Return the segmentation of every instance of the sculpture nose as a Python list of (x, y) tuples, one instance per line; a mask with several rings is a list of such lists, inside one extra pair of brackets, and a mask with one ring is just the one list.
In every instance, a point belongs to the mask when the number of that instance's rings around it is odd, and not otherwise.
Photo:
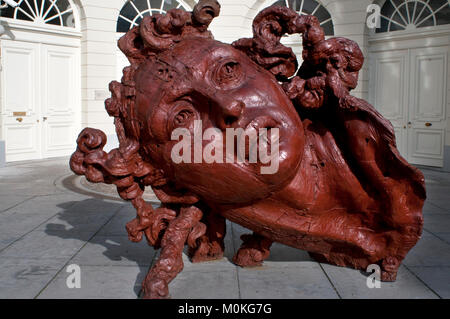
[(219, 121), (219, 126), (223, 129), (232, 127), (239, 119), (245, 107), (245, 106), (244, 102), (238, 100), (234, 100), (229, 103), (221, 107), (221, 118)]

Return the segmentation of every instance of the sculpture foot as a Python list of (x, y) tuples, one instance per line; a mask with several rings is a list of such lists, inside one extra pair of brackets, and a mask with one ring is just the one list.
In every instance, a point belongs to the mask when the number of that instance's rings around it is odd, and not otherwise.
[(238, 251), (233, 258), (233, 263), (241, 267), (252, 267), (261, 266), (264, 260), (268, 258), (270, 254), (270, 246), (272, 245), (272, 241), (260, 235), (254, 233), (253, 235), (245, 234), (241, 236), (241, 240), (243, 240), (241, 247)]
[(201, 236), (198, 241), (198, 246), (195, 248), (189, 248), (188, 254), (190, 258), (193, 263), (197, 263), (215, 260), (223, 258), (224, 248), (224, 239), (226, 232), (226, 226), (225, 219), (221, 216), (217, 214), (212, 213), (208, 213), (205, 217), (203, 222), (206, 224), (207, 228), (205, 235)]
[(189, 252), (189, 255), (192, 263), (198, 263), (216, 260), (223, 258), (223, 248), (219, 245), (216, 243), (201, 242), (201, 243), (197, 249), (193, 252)]
[(384, 282), (396, 282), (397, 272), (391, 272), (381, 271), (381, 281)]
[(398, 269), (400, 265), (400, 261), (395, 257), (388, 257), (384, 259), (383, 259), (381, 263), (381, 281), (386, 282), (392, 282), (396, 281), (396, 280)]

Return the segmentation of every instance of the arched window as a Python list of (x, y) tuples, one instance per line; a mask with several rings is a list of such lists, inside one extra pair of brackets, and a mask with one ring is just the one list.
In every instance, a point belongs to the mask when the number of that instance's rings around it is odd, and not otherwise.
[(1, 17), (9, 18), (28, 21), (40, 24), (45, 24), (75, 28), (74, 10), (71, 1), (67, 0), (20, 0), (16, 8), (9, 6), (6, 8), (1, 10)]
[(280, 0), (273, 3), (275, 5), (286, 6), (294, 10), (300, 14), (315, 15), (319, 20), (321, 27), (325, 30), (325, 35), (330, 36), (334, 35), (334, 28), (331, 16), (326, 8), (321, 4), (314, 0)]
[(117, 32), (126, 32), (135, 26), (139, 25), (139, 24), (143, 17), (147, 15), (151, 15), (155, 13), (165, 13), (169, 10), (174, 8), (178, 8), (191, 11), (191, 8), (187, 4), (180, 0), (128, 0), (122, 8), (120, 12), (119, 17), (117, 23)]
[(448, 0), (387, 0), (381, 8), (381, 27), (375, 31), (378, 33), (402, 30), (409, 30), (417, 28), (450, 24), (450, 5)]

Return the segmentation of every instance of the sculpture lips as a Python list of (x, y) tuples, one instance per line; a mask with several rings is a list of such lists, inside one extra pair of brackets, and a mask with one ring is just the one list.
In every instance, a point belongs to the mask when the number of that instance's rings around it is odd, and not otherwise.
[(258, 132), (260, 129), (264, 128), (271, 129), (269, 128), (274, 128), (279, 126), (278, 122), (276, 121), (271, 117), (266, 115), (267, 116), (262, 116), (258, 117), (250, 122), (246, 127), (245, 129), (246, 133), (249, 130), (254, 129)]
[[(270, 154), (271, 150), (271, 143), (279, 143), (280, 136), (278, 136), (278, 140), (272, 141), (272, 133), (271, 129), (280, 127), (279, 123), (270, 116), (264, 115), (266, 116), (260, 116), (253, 120), (246, 126), (245, 130), (245, 134), (249, 136), (256, 133), (257, 140), (252, 142), (256, 145), (251, 145), (249, 139), (246, 139), (245, 144), (245, 155), (247, 162), (249, 159), (250, 148), (257, 146), (258, 152), (262, 142), (267, 144), (267, 150)], [(267, 129), (267, 135), (266, 140), (262, 140), (259, 138), (260, 130), (263, 129)]]

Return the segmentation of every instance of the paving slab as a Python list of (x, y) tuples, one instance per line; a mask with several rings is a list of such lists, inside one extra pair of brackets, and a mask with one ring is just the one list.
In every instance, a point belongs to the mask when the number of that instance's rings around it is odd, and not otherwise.
[(442, 184), (448, 186), (450, 186), (450, 173), (436, 170), (425, 166), (421, 168), (421, 170), (424, 174), (426, 182), (426, 185), (429, 186), (433, 183), (436, 184)]
[(450, 245), (444, 241), (438, 238), (432, 234), (424, 231), (421, 238), (416, 245), (409, 252), (403, 262), (407, 266), (450, 266)]
[(423, 215), (426, 220), (429, 215), (440, 214), (449, 214), (450, 212), (450, 210), (447, 210), (439, 207), (431, 203), (431, 201), (427, 200), (426, 201), (424, 204), (423, 211)]
[(136, 217), (136, 211), (133, 206), (129, 203), (125, 203), (123, 206), (105, 226), (99, 231), (98, 235), (105, 236), (128, 236), (126, 229), (126, 224)]
[(32, 196), (12, 195), (1, 195), (0, 193), (0, 214), (5, 211), (12, 207), (32, 198)]
[(74, 264), (94, 266), (114, 266), (132, 266), (139, 267), (150, 266), (155, 254), (155, 250), (147, 244), (145, 238), (139, 243), (135, 243), (128, 240), (128, 237), (122, 236), (95, 236), (88, 242), (72, 260)]
[(326, 264), (322, 264), (322, 266), (341, 297), (345, 299), (397, 299), (412, 298), (435, 299), (439, 297), (428, 288), (413, 274), (405, 267), (401, 266), (398, 273), (396, 282), (380, 282), (380, 288), (370, 288), (366, 285), (369, 274), (361, 271), (344, 267), (340, 267)]
[(69, 237), (71, 232), (74, 234), (78, 232), (98, 230), (106, 224), (122, 206), (118, 203), (114, 203), (97, 199), (87, 199), (82, 201), (77, 202), (69, 207), (60, 211), (52, 218), (45, 223), (41, 225), (38, 229), (50, 232), (57, 231), (67, 231)]
[(409, 267), (409, 270), (415, 274), (418, 277), (429, 287), (442, 298), (450, 299), (450, 267)]
[(184, 267), (183, 271), (169, 284), (170, 298), (177, 299), (235, 299), (239, 298), (239, 285), (237, 279), (237, 271), (236, 267), (224, 258), (220, 260), (201, 263), (191, 263), (185, 254), (183, 255)]
[(65, 237), (65, 233), (59, 234), (55, 232), (54, 235), (50, 235), (43, 231), (38, 231), (36, 230), (26, 235), (9, 246), (0, 253), (0, 259), (15, 258), (35, 259), (46, 260), (68, 260), (78, 252), (86, 243), (93, 234), (88, 233), (84, 233), (76, 238), (71, 238)]
[(0, 183), (1, 195), (15, 195), (20, 194), (25, 197), (28, 196), (46, 195), (59, 194), (63, 194), (66, 193), (58, 189), (53, 185), (53, 181), (38, 181), (32, 177), (30, 177), (31, 181), (15, 182), (2, 180)]
[(55, 159), (44, 161), (32, 161), (28, 162), (11, 164), (0, 169), (0, 195), (15, 195), (19, 194), (23, 196), (46, 195), (50, 195), (65, 192), (60, 189), (58, 189), (54, 183), (55, 179), (60, 176), (69, 174), (70, 172), (68, 165), (68, 158), (62, 159)]
[(450, 206), (450, 199), (447, 194), (447, 197), (439, 198), (431, 198), (427, 200), (431, 202), (431, 204), (432, 204), (441, 208), (447, 211), (449, 211), (448, 210)]
[(448, 198), (450, 193), (450, 185), (445, 185), (441, 183), (437, 184), (427, 185), (427, 199), (431, 200), (435, 199), (439, 199)]
[[(450, 244), (450, 232), (447, 232), (443, 233), (433, 233), (435, 236), (449, 244)], [(450, 274), (449, 275), (450, 277)]]
[(65, 194), (61, 194), (59, 195), (34, 197), (1, 213), (0, 214), (0, 233), (7, 232), (11, 234), (14, 234), (19, 237), (35, 229), (60, 212), (70, 208), (80, 198), (76, 196)]
[(445, 213), (443, 214), (436, 214), (428, 215), (424, 216), (424, 228), (430, 232), (435, 233), (446, 232), (450, 232), (450, 218), (449, 214)]
[(51, 261), (47, 260), (19, 258), (10, 258), (6, 259), (2, 258), (0, 262), (0, 299), (12, 299), (33, 298), (47, 285), (63, 266), (66, 261), (56, 260)]
[(113, 266), (80, 266), (80, 288), (68, 288), (67, 283), (67, 279), (70, 273), (63, 269), (53, 281), (39, 294), (38, 299), (136, 299), (140, 291), (140, 284), (144, 277), (146, 272), (135, 266)]
[(3, 250), (21, 237), (21, 235), (16, 233), (17, 232), (2, 231), (0, 234), (0, 251), (2, 251)]
[(334, 299), (339, 297), (333, 288), (330, 282), (318, 263), (309, 261), (295, 262), (274, 262), (266, 261), (262, 267), (246, 268), (238, 268), (238, 274), (241, 296), (244, 299), (300, 299), (305, 298), (309, 299), (324, 298), (332, 298)]

